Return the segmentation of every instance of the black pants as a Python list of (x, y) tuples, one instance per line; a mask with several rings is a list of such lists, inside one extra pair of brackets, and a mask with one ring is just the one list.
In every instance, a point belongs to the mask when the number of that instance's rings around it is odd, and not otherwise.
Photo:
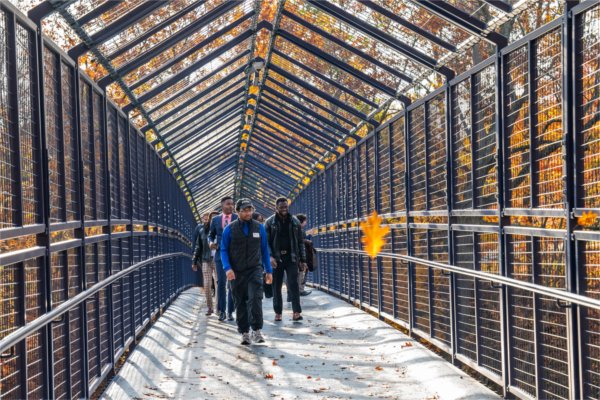
[(241, 272), (235, 272), (236, 278), (231, 281), (231, 286), (236, 314), (236, 320), (239, 334), (249, 332), (250, 327), (254, 330), (263, 329), (262, 297), (263, 299), (263, 268), (260, 266)]
[(284, 271), (287, 275), (287, 287), (292, 304), (292, 308), (294, 312), (302, 313), (300, 302), (298, 280), (298, 264), (288, 259), (283, 259), (280, 263), (279, 261), (273, 272), (273, 306), (275, 314), (281, 314), (283, 305), (282, 300), (282, 286), (284, 278)]

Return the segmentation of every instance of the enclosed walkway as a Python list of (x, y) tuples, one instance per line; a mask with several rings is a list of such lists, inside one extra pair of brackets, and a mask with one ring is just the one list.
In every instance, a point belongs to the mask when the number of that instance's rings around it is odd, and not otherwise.
[[(132, 354), (120, 372), (133, 378), (115, 378), (105, 396), (184, 397), (192, 390), (210, 397), (332, 397), (461, 398), (485, 393), (485, 389), (454, 369), (463, 368), (507, 398), (531, 399), (600, 400), (600, 0), (0, 0), (0, 399), (81, 399), (101, 393), (125, 357)], [(240, 350), (232, 326), (204, 319), (196, 289), (203, 278), (191, 268), (194, 232), (203, 214), (219, 210), (222, 197), (250, 198), (263, 218), (272, 214), (277, 197), (289, 198), (290, 212), (307, 216), (306, 232), (318, 251), (319, 266), (307, 279), (318, 292), (309, 297), (305, 323), (274, 328), (267, 313), (268, 344)], [(432, 356), (384, 323), (399, 327), (445, 356), (434, 361)]]
[(270, 300), (265, 300), (265, 343), (246, 347), (239, 344), (239, 336), (233, 323), (219, 323), (215, 316), (204, 317), (205, 304), (199, 289), (195, 288), (183, 292), (178, 298), (150, 329), (137, 345), (118, 374), (111, 382), (101, 398), (105, 400), (194, 398), (201, 399), (390, 399), (455, 399), (474, 400), (497, 399), (499, 396), (414, 340), (409, 338), (376, 318), (338, 299), (318, 291), (303, 299), (304, 321), (292, 322), (290, 308), (281, 323), (275, 323)]

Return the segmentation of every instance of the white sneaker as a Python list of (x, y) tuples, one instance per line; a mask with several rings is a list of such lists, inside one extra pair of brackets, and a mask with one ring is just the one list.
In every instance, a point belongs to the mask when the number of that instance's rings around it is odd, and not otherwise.
[(250, 335), (247, 331), (246, 333), (243, 333), (242, 336), (241, 344), (244, 345), (249, 345), (251, 344), (251, 340)]
[(256, 342), (257, 343), (264, 343), (265, 341), (265, 340), (262, 334), (261, 330), (257, 330), (252, 332), (252, 341)]

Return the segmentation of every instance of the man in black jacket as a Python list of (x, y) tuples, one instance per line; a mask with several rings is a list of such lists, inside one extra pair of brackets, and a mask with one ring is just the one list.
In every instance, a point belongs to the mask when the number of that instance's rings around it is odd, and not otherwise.
[[(226, 226), (223, 232), (220, 250), (223, 268), (227, 277), (231, 284), (235, 304), (238, 332), (242, 334), (242, 345), (248, 345), (253, 341), (263, 344), (264, 340), (261, 332), (263, 325), (262, 303), (263, 291), (263, 272), (266, 273), (265, 282), (270, 285), (272, 278), (272, 269), (270, 264), (269, 249), (267, 241), (267, 236), (264, 226), (252, 219), (253, 206), (250, 199), (239, 199), (236, 205), (236, 209), (239, 214), (239, 219)], [(253, 331), (252, 338), (249, 333), (251, 327)]]
[(285, 271), (287, 276), (293, 311), (293, 321), (303, 320), (299, 296), (298, 277), (299, 269), (306, 270), (306, 255), (301, 225), (297, 218), (288, 213), (288, 203), (286, 198), (281, 197), (276, 200), (276, 213), (267, 219), (265, 223), (271, 257), (271, 264), (274, 268), (273, 275), (273, 304), (275, 315), (275, 321), (281, 321), (282, 307), (283, 307), (281, 290)]

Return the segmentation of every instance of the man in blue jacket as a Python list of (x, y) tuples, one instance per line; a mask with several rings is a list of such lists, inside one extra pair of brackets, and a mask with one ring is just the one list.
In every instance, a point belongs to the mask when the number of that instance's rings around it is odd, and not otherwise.
[[(249, 345), (253, 341), (257, 343), (263, 343), (264, 339), (261, 332), (263, 325), (262, 300), (263, 296), (263, 270), (266, 274), (265, 280), (268, 285), (272, 282), (272, 270), (265, 227), (251, 218), (254, 210), (252, 203), (249, 199), (244, 198), (237, 201), (236, 210), (240, 218), (228, 225), (223, 232), (220, 249), (222, 264), (228, 280), (231, 284), (235, 306), (238, 331), (242, 336), (241, 345)], [(252, 338), (248, 332), (252, 327)]]
[(233, 313), (234, 305), (231, 290), (227, 284), (227, 279), (223, 267), (219, 247), (225, 227), (238, 218), (237, 214), (233, 214), (234, 203), (232, 196), (226, 196), (221, 199), (221, 203), (222, 213), (214, 217), (212, 220), (209, 233), (210, 248), (217, 251), (214, 258), (217, 275), (217, 309), (219, 313), (219, 321), (225, 321), (227, 311), (228, 320), (233, 321)]

